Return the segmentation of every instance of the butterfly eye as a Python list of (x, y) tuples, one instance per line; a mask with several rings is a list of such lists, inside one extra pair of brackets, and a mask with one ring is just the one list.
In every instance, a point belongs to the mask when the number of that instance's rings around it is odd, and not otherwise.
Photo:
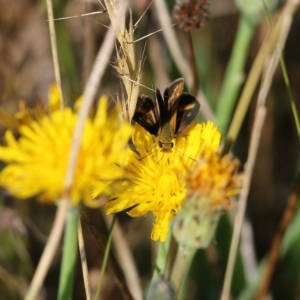
[(164, 152), (171, 152), (171, 148), (172, 150), (174, 146), (174, 143), (172, 142), (164, 142), (166, 141), (162, 142), (161, 140), (158, 141), (158, 145), (162, 150)]

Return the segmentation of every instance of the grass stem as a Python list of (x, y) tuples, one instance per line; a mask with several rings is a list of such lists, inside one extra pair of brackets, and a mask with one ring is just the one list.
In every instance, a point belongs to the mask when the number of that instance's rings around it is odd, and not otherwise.
[(237, 32), (236, 37), (224, 79), (223, 85), (220, 94), (216, 113), (217, 117), (218, 124), (222, 134), (224, 135), (226, 132), (230, 122), (232, 114), (235, 108), (239, 93), (242, 85), (244, 81), (244, 71), (245, 65), (248, 55), (249, 45), (252, 39), (253, 34), (256, 27), (256, 23), (252, 21), (248, 16), (242, 15), (240, 19)]
[(63, 244), (63, 250), (61, 268), (59, 282), (58, 296), (58, 300), (71, 300), (73, 295), (74, 274), (76, 265), (77, 253), (77, 244), (78, 238), (77, 233), (79, 213), (79, 209), (76, 207), (69, 206), (67, 214), (64, 239)]

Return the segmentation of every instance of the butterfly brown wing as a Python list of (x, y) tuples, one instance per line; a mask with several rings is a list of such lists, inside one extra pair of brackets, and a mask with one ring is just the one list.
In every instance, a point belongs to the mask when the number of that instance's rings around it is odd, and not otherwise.
[(133, 116), (133, 120), (143, 127), (146, 130), (151, 134), (153, 135), (157, 135), (159, 130), (160, 124), (160, 122), (159, 113), (157, 109), (156, 104), (151, 98), (145, 95), (142, 95), (138, 97), (138, 98), (135, 112)]
[(177, 116), (176, 123), (175, 134), (179, 134), (183, 132), (194, 120), (198, 114), (200, 108), (200, 104), (196, 98), (196, 97), (191, 94), (187, 93), (182, 93), (179, 98), (178, 101)]
[(170, 152), (173, 147), (173, 140), (177, 134), (182, 133), (192, 122), (196, 117), (199, 111), (200, 105), (196, 98), (192, 95), (187, 93), (182, 93), (184, 86), (184, 78), (179, 78), (171, 83), (169, 87), (165, 89), (163, 96), (157, 88), (154, 100), (147, 96), (143, 95), (139, 96), (138, 99), (135, 113), (133, 119), (151, 134), (157, 136), (159, 147), (165, 152)]
[(180, 96), (182, 93), (184, 86), (184, 81), (183, 77), (178, 79), (174, 80), (164, 92), (164, 98), (165, 106), (167, 110), (167, 118), (166, 122), (169, 123), (172, 136), (174, 137), (175, 135), (176, 125), (177, 113), (179, 102)]
[(184, 82), (182, 78), (181, 78), (172, 82), (169, 87), (165, 89), (163, 97), (158, 89), (156, 91), (156, 99), (158, 104), (160, 115), (160, 124), (158, 132), (158, 144), (160, 148), (161, 148), (163, 152), (171, 152), (174, 144), (173, 139), (175, 138), (176, 120), (178, 101), (179, 97), (183, 90)]

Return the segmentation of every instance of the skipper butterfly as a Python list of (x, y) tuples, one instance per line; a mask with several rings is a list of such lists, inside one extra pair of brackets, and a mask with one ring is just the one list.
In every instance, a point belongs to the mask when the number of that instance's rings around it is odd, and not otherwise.
[(157, 137), (158, 145), (163, 152), (171, 152), (174, 145), (173, 141), (179, 134), (183, 133), (196, 117), (200, 108), (200, 104), (196, 98), (196, 97), (189, 93), (183, 93), (184, 83), (184, 78), (179, 78), (174, 81), (167, 87), (162, 95), (159, 89), (156, 89), (155, 94), (155, 100), (145, 95), (138, 96), (137, 104), (133, 119), (135, 121), (151, 134)]

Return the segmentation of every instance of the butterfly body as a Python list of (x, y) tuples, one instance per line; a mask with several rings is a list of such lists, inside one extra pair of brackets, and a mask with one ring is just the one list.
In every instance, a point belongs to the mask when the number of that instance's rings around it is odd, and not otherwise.
[(179, 78), (171, 83), (165, 90), (162, 96), (160, 89), (156, 89), (154, 100), (148, 96), (142, 95), (138, 97), (137, 106), (133, 119), (151, 134), (157, 137), (158, 145), (163, 152), (171, 152), (174, 145), (173, 140), (189, 126), (196, 117), (199, 111), (200, 105), (196, 98), (191, 94), (182, 92), (184, 87), (184, 82), (183, 78)]

